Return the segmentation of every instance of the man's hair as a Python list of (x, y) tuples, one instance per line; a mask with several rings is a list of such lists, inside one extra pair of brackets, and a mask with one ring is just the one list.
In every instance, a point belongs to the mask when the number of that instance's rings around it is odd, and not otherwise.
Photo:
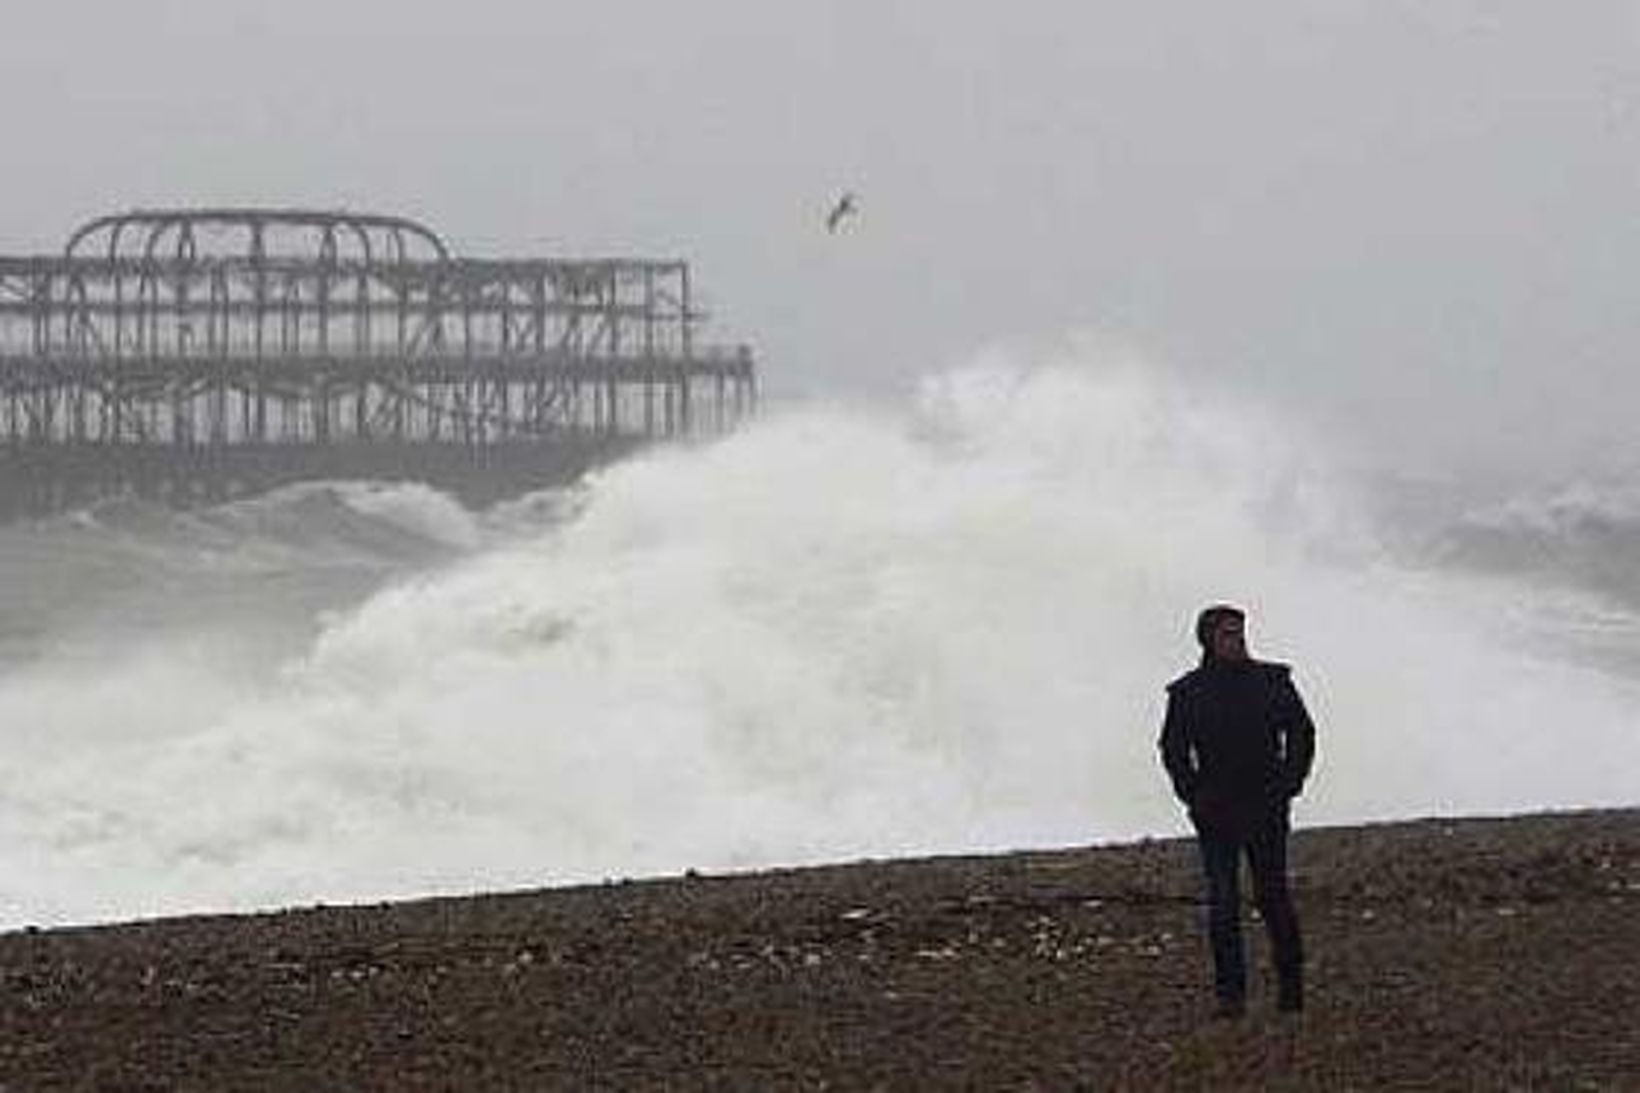
[(1203, 650), (1210, 650), (1214, 634), (1222, 621), (1229, 619), (1244, 621), (1246, 616), (1242, 609), (1226, 603), (1218, 603), (1205, 608), (1198, 614), (1195, 627), (1196, 638)]

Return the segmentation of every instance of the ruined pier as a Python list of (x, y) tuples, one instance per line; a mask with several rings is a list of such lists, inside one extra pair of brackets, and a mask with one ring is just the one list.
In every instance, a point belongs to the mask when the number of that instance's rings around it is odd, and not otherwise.
[(645, 443), (715, 434), (732, 428), (755, 409), (756, 370), (748, 347), (702, 344), (687, 262), (675, 260), (458, 257), (432, 229), (403, 217), (288, 209), (208, 208), (132, 212), (93, 220), (73, 233), (60, 256), (0, 257), (0, 518), (46, 513), (129, 492), (182, 504), (233, 497), (312, 477), (426, 481), (476, 500), (560, 482)]

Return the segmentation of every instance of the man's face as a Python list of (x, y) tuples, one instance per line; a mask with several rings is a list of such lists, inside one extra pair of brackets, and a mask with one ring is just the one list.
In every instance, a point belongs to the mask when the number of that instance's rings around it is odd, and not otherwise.
[(1219, 621), (1213, 632), (1212, 648), (1215, 658), (1225, 661), (1237, 661), (1246, 660), (1248, 656), (1245, 640), (1245, 631), (1244, 620), (1231, 616), (1227, 616)]

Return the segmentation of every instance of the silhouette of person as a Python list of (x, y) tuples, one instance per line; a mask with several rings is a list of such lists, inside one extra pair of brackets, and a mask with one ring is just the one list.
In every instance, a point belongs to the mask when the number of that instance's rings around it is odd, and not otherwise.
[(1202, 652), (1200, 665), (1168, 685), (1167, 708), (1159, 743), (1163, 765), (1196, 830), (1207, 891), (1207, 928), (1212, 951), (1218, 1016), (1237, 1017), (1245, 1012), (1246, 970), (1240, 914), (1240, 860), (1245, 854), (1251, 870), (1255, 901), (1268, 930), (1278, 982), (1278, 1009), (1293, 1013), (1303, 1008), (1303, 945), (1286, 873), (1291, 800), (1301, 792), (1314, 758), (1314, 727), (1285, 664), (1258, 661), (1248, 656), (1243, 610), (1219, 603), (1200, 612), (1195, 633)]

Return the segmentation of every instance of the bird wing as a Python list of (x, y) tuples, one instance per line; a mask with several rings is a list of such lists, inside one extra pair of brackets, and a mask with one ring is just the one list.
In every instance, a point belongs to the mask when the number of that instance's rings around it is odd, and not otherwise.
[(842, 195), (842, 196), (827, 216), (826, 223), (829, 231), (835, 231), (844, 217), (857, 211), (855, 196), (851, 191)]

